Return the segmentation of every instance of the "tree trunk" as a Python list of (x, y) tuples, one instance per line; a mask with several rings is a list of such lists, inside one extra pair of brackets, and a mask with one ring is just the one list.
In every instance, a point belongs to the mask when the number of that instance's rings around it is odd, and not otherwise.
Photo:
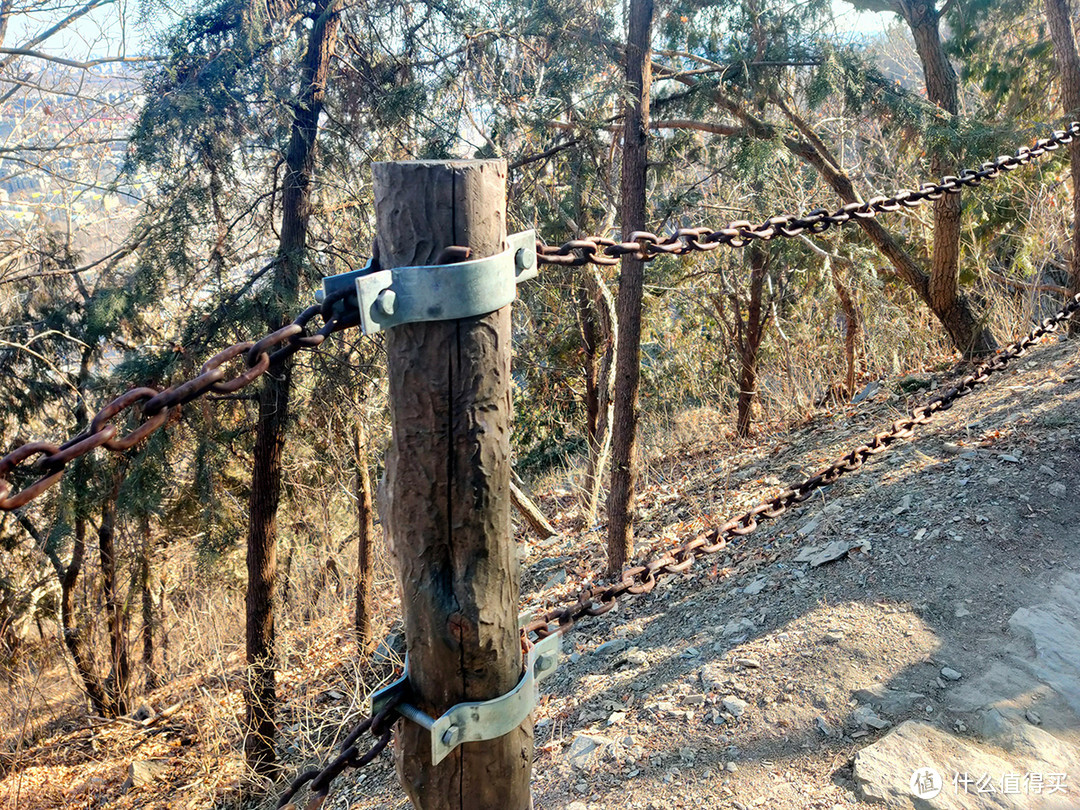
[(154, 610), (151, 586), (151, 560), (153, 548), (150, 519), (148, 513), (140, 517), (140, 529), (142, 537), (138, 575), (138, 586), (141, 604), (141, 626), (142, 660), (145, 688), (146, 693), (152, 691), (160, 685), (160, 679), (154, 667)]
[(107, 701), (104, 687), (96, 674), (92, 654), (85, 648), (85, 640), (75, 619), (75, 589), (85, 556), (86, 542), (86, 520), (77, 517), (74, 524), (74, 540), (71, 560), (67, 566), (63, 565), (56, 551), (49, 546), (49, 539), (31, 523), (24, 512), (18, 511), (15, 516), (22, 527), (30, 534), (39, 550), (46, 555), (52, 566), (61, 590), (59, 619), (63, 640), (71, 656), (85, 692), (90, 701), (92, 709), (98, 715), (104, 715)]
[[(268, 374), (259, 394), (259, 408), (250, 498), (247, 555), (246, 635), (247, 681), (245, 757), (249, 766), (258, 773), (271, 774), (275, 769), (276, 756), (274, 752), (276, 695), (274, 651), (275, 632), (273, 606), (276, 570), (277, 514), (281, 492), (281, 458), (287, 424), (292, 365), (287, 364)], [(317, 0), (313, 12), (313, 23), (299, 79), (300, 95), (294, 107), (282, 194), (282, 225), (271, 302), (264, 321), (271, 330), (282, 326), (296, 301), (306, 249), (318, 122), (325, 96), (326, 80), (340, 22), (337, 0)]]
[(849, 291), (841, 278), (838, 266), (838, 262), (827, 256), (826, 261), (829, 268), (832, 282), (838, 297), (845, 320), (844, 327), (845, 357), (846, 370), (844, 388), (844, 399), (849, 400), (854, 395), (855, 379), (855, 363), (857, 343), (861, 328), (858, 310)]
[[(747, 312), (746, 327), (742, 333), (744, 337), (739, 347), (740, 363), (739, 393), (737, 403), (737, 435), (743, 438), (750, 436), (753, 403), (756, 393), (756, 388), (759, 352), (764, 335), (764, 328), (769, 313), (762, 314), (762, 296), (769, 255), (755, 244), (749, 248), (751, 269), (750, 282), (750, 295)], [(741, 317), (737, 312), (735, 317)]]
[(282, 550), (283, 563), (277, 568), (276, 597), (277, 607), (283, 610), (288, 610), (292, 593), (292, 567), (294, 560), (296, 543), (294, 538), (292, 542), (286, 541)]
[(105, 717), (108, 711), (105, 690), (95, 671), (92, 657), (86, 647), (86, 640), (77, 622), (75, 606), (76, 587), (83, 562), (85, 558), (87, 522), (84, 517), (76, 517), (74, 524), (74, 537), (71, 560), (66, 568), (61, 584), (61, 627), (65, 644), (70, 654), (94, 713)]
[(360, 648), (367, 649), (373, 640), (373, 608), (372, 603), (374, 564), (374, 513), (371, 482), (369, 472), (365, 418), (361, 408), (363, 397), (359, 385), (357, 385), (354, 442), (354, 457), (356, 484), (358, 541), (356, 583), (355, 630)]
[(611, 447), (611, 426), (613, 418), (613, 396), (617, 327), (614, 300), (598, 269), (587, 265), (583, 269), (583, 288), (587, 290), (591, 310), (594, 314), (598, 335), (603, 347), (598, 366), (594, 364), (594, 386), (596, 390), (595, 421), (590, 423), (588, 439), (588, 456), (583, 488), (583, 527), (588, 528), (595, 520), (598, 509), (604, 471), (607, 465)]
[[(585, 381), (586, 437), (591, 448), (597, 433), (599, 413), (599, 348), (601, 340), (598, 315), (592, 302), (587, 284), (583, 283), (578, 286), (578, 322), (582, 338), (583, 366)], [(588, 265), (582, 268), (583, 282), (589, 278)]]
[(515, 508), (525, 520), (536, 535), (542, 540), (557, 535), (558, 531), (552, 526), (542, 512), (528, 496), (511, 481), (509, 486), (512, 502)]
[(115, 480), (102, 505), (100, 525), (98, 535), (103, 593), (110, 650), (110, 667), (109, 686), (106, 696), (106, 717), (123, 716), (128, 711), (130, 671), (126, 627), (122, 601), (119, 594), (115, 537), (115, 528), (117, 499), (123, 474), (123, 464), (114, 472)]
[[(386, 540), (401, 591), (412, 690), (417, 707), (435, 717), (459, 702), (486, 700), (509, 693), (522, 675), (522, 643), (518, 625), (519, 569), (510, 524), (510, 402), (511, 306), (492, 313), (460, 320), (403, 324), (388, 331), (386, 341), (393, 438), (379, 495)], [(476, 258), (502, 251), (505, 237), (505, 164), (501, 161), (375, 163), (374, 181), (379, 253), (384, 268), (434, 264), (445, 246), (468, 246)], [(533, 751), (531, 718), (505, 737), (461, 745), (436, 767), (431, 764), (430, 732), (408, 721), (398, 721), (395, 753), (399, 778), (414, 807), (426, 810), (524, 810), (530, 805), (529, 780)]]
[[(108, 700), (105, 687), (97, 673), (92, 650), (89, 645), (88, 636), (78, 620), (76, 606), (76, 588), (86, 555), (88, 515), (90, 508), (86, 487), (75, 487), (72, 507), (74, 534), (71, 559), (63, 573), (60, 584), (61, 588), (60, 620), (64, 641), (94, 712), (102, 717), (108, 713)], [(78, 382), (79, 396), (76, 407), (76, 430), (81, 431), (88, 426), (90, 418), (85, 393), (90, 374), (90, 367), (94, 354), (94, 347), (86, 346), (81, 355)], [(81, 459), (73, 463), (72, 477), (86, 480), (89, 460)]]
[(247, 553), (246, 628), (246, 654), (247, 668), (245, 759), (249, 766), (258, 773), (267, 774), (273, 771), (276, 758), (274, 750), (276, 694), (274, 655), (275, 621), (273, 605), (276, 575), (277, 532), (276, 515), (280, 499), (281, 458), (287, 414), (289, 386), (292, 377), (287, 366), (276, 375), (270, 375), (259, 394), (259, 409), (250, 499)]
[[(935, 297), (933, 275), (928, 276), (888, 231), (875, 219), (859, 218), (857, 222), (878, 250), (890, 263), (898, 276), (914, 290), (939, 320), (957, 350), (970, 354), (983, 354), (993, 351), (996, 345), (992, 334), (987, 328), (980, 326), (972, 310), (968, 299), (957, 291), (954, 270), (952, 293), (946, 292)], [(785, 146), (794, 154), (813, 166), (844, 203), (860, 202), (861, 198), (848, 176), (827, 161), (805, 141), (785, 138)], [(936, 278), (938, 291), (947, 286), (948, 274), (939, 273)]]
[[(965, 353), (975, 355), (992, 352), (996, 346), (992, 333), (978, 322), (967, 298), (958, 292), (957, 266), (959, 225), (951, 226), (949, 207), (952, 203), (946, 203), (941, 215), (945, 221), (941, 236), (941, 247), (935, 249), (937, 273), (929, 276), (876, 218), (858, 218), (857, 222), (874, 245), (891, 264), (899, 277), (915, 291), (939, 320), (956, 348)], [(787, 150), (816, 169), (823, 179), (845, 203), (861, 202), (860, 197), (850, 179), (822, 142), (803, 120), (782, 101), (777, 102), (784, 113), (804, 137), (782, 136), (776, 127), (756, 117), (743, 105), (721, 93), (714, 96), (718, 104), (745, 124), (747, 134), (757, 139), (772, 140), (779, 137)], [(937, 49), (939, 58), (929, 58), (933, 69), (944, 74), (946, 83), (949, 73), (955, 86), (955, 75), (944, 56), (938, 36)], [(926, 48), (930, 29), (921, 22), (920, 35), (916, 41)], [(933, 35), (937, 36), (937, 13), (931, 9)], [(954, 229), (953, 247), (949, 247), (947, 234)], [(941, 90), (941, 81), (934, 81), (935, 93)], [(939, 237), (935, 224), (935, 246)], [(694, 86), (690, 79), (679, 80)], [(935, 223), (939, 214), (935, 207)], [(920, 4), (920, 11), (927, 9)]]
[[(929, 305), (942, 323), (955, 346), (966, 355), (982, 355), (993, 351), (997, 344), (988, 328), (977, 321), (967, 300), (959, 294), (959, 273), (961, 193), (946, 193), (933, 203), (933, 242), (928, 290)], [(958, 112), (958, 82), (956, 74), (945, 53), (939, 27), (939, 14), (933, 2), (922, 0), (901, 0), (902, 13), (911, 30), (922, 65), (928, 98), (954, 119)], [(936, 178), (955, 174), (958, 168), (957, 157), (948, 147), (931, 145), (931, 173)]]
[[(168, 678), (169, 668), (169, 642), (168, 625), (163, 621), (160, 628), (161, 672), (166, 679)], [(160, 616), (164, 617), (167, 597), (166, 588), (164, 577), (159, 581), (158, 596), (158, 611)]]
[[(1078, 56), (1069, 0), (1045, 0), (1046, 16), (1054, 48), (1061, 86), (1061, 98), (1065, 122), (1080, 118), (1080, 56)], [(1075, 138), (1069, 146), (1070, 171), (1072, 183), (1073, 221), (1072, 248), (1069, 267), (1069, 294), (1080, 293), (1080, 138)], [(1075, 318), (1070, 323), (1070, 332), (1075, 333), (1080, 326)]]
[[(608, 502), (608, 576), (617, 577), (633, 552), (633, 515), (636, 468), (641, 319), (644, 265), (643, 260), (627, 256), (622, 261), (617, 303), (618, 329), (614, 397), (611, 486)], [(628, 240), (632, 232), (645, 229), (649, 98), (651, 83), (650, 37), (653, 13), (653, 0), (630, 0), (628, 37), (626, 52), (626, 115), (623, 136), (620, 206), (624, 241)]]

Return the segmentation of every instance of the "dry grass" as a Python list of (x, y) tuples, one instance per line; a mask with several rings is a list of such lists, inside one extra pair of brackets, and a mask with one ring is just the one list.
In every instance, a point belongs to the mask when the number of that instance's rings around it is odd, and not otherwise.
[[(162, 621), (169, 640), (167, 654), (159, 669), (166, 685), (137, 700), (157, 712), (180, 703), (180, 708), (164, 720), (142, 727), (127, 721), (106, 721), (88, 717), (74, 675), (52, 641), (44, 665), (28, 660), (13, 675), (0, 701), (2, 768), (0, 772), (0, 810), (33, 810), (64, 807), (167, 808), (273, 805), (266, 797), (272, 786), (251, 776), (243, 764), (244, 594), (235, 579), (207, 574), (193, 549), (181, 545), (169, 561), (170, 594)], [(296, 555), (290, 573), (290, 598), (278, 614), (281, 753), (286, 773), (322, 759), (363, 712), (371, 692), (387, 681), (395, 660), (372, 666), (357, 646), (352, 632), (353, 592), (350, 584), (326, 575), (325, 562), (330, 549), (306, 548)], [(377, 560), (376, 631), (383, 634), (398, 610), (387, 561)], [(154, 785), (122, 789), (133, 760), (157, 760), (167, 764), (166, 775)], [(222, 571), (236, 566), (235, 559), (220, 561)], [(355, 542), (343, 554), (355, 554)]]

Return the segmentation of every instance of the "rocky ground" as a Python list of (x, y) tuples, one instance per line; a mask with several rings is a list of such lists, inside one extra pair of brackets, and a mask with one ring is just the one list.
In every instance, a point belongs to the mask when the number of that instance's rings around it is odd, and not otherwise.
[[(585, 810), (685, 808), (1005, 808), (1080, 807), (1080, 356), (1075, 344), (1051, 339), (905, 441), (720, 556), (599, 618), (582, 621), (564, 640), (560, 669), (544, 683), (536, 720), (535, 806), (540, 810)], [(811, 474), (903, 414), (949, 377), (943, 372), (869, 388), (863, 400), (755, 446), (689, 448), (654, 468), (642, 498), (639, 532), (658, 550)], [(537, 608), (571, 594), (603, 567), (600, 534), (569, 532), (544, 542), (522, 538), (523, 590)], [(171, 796), (163, 774), (120, 792), (125, 769), (99, 779), (107, 787), (41, 806), (208, 807), (215, 803)], [(326, 810), (407, 807), (387, 753), (361, 773), (341, 776)], [(323, 686), (319, 711), (358, 712), (353, 696)], [(569, 492), (537, 493), (542, 507), (557, 520), (569, 514)], [(67, 789), (74, 792), (84, 776), (73, 771)]]

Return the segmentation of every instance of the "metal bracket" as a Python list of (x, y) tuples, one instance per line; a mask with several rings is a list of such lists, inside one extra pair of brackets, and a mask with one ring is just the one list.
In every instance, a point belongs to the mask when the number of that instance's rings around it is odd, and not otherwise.
[[(488, 701), (463, 703), (453, 706), (436, 720), (409, 703), (400, 703), (395, 709), (401, 716), (429, 730), (431, 737), (431, 754), (433, 767), (442, 761), (461, 743), (495, 739), (510, 733), (526, 719), (539, 700), (539, 683), (556, 670), (561, 643), (561, 635), (553, 634), (537, 642), (529, 651), (524, 675), (515, 688), (505, 695)], [(401, 678), (372, 696), (372, 717), (376, 715), (394, 699), (409, 692), (409, 664), (406, 656), (405, 671)]]
[(372, 334), (404, 323), (461, 319), (493, 312), (512, 302), (516, 295), (516, 283), (534, 278), (538, 275), (534, 231), (526, 231), (508, 236), (509, 247), (497, 255), (448, 265), (399, 267), (387, 270), (376, 269), (370, 264), (361, 270), (328, 277), (323, 280), (323, 297), (348, 284), (355, 284), (363, 333)]
[[(316, 302), (321, 304), (326, 298), (343, 289), (354, 289), (357, 278), (374, 273), (378, 270), (375, 260), (371, 258), (361, 269), (324, 277), (322, 290), (316, 291), (315, 296)], [(343, 300), (335, 306), (335, 310), (343, 310), (347, 305)], [(336, 314), (343, 314), (340, 311)]]

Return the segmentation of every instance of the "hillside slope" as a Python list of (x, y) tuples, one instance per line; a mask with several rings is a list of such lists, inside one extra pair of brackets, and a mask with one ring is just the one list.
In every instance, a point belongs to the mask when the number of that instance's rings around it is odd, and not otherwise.
[[(767, 808), (980, 807), (1080, 807), (1080, 446), (1080, 357), (1076, 343), (1052, 338), (904, 441), (711, 562), (702, 562), (686, 576), (668, 578), (648, 596), (626, 599), (611, 614), (582, 622), (566, 637), (559, 671), (544, 683), (536, 730), (535, 805), (539, 810), (633, 808)], [(74, 718), (34, 744), (0, 783), (2, 807), (225, 807), (222, 788), (239, 773), (234, 738), (188, 704), (152, 734), (89, 728)], [(692, 447), (654, 466), (642, 497), (639, 537), (655, 537), (654, 549), (741, 510), (818, 470), (926, 398), (886, 384), (862, 402), (755, 445)], [(288, 736), (361, 711), (362, 684), (375, 681), (347, 664), (351, 648), (343, 623), (340, 631), (289, 644), (305, 654), (288, 658), (285, 754), (294, 750)], [(522, 535), (523, 591), (536, 606), (571, 594), (603, 567), (601, 535), (568, 533), (541, 544)], [(361, 773), (340, 776), (327, 809), (406, 807), (387, 753)], [(242, 670), (235, 659), (188, 689), (219, 701), (224, 715), (239, 709)], [(914, 805), (908, 780), (922, 766), (936, 769), (945, 783), (938, 797)], [(166, 763), (159, 779), (124, 789), (130, 761), (143, 758)], [(809, 561), (837, 541), (851, 550), (818, 566)], [(546, 512), (557, 515), (570, 498), (561, 493), (539, 497)], [(948, 375), (924, 375), (906, 385), (945, 386)], [(175, 684), (154, 697), (161, 709), (181, 687)], [(978, 795), (976, 784), (985, 774), (999, 789)], [(323, 733), (320, 752), (328, 757), (333, 740)]]

